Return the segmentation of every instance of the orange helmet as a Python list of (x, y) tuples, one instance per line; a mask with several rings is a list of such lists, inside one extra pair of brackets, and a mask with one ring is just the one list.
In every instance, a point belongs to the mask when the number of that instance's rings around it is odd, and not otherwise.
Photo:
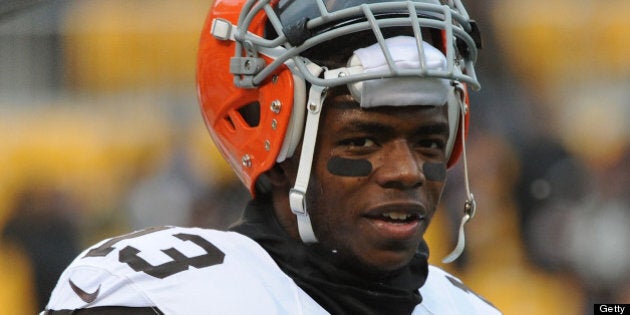
[[(452, 129), (449, 166), (454, 164), (461, 150), (461, 128), (468, 125), (468, 109), (467, 87), (480, 88), (473, 68), (480, 42), (478, 30), (459, 0), (440, 1), (436, 0), (399, 1), (383, 0), (299, 0), (215, 0), (207, 18), (200, 40), (197, 74), (198, 92), (203, 118), (217, 146), (243, 183), (254, 193), (256, 183), (261, 174), (293, 154), (296, 147), (309, 131), (304, 121), (308, 112), (307, 101), (313, 93), (312, 87), (330, 87), (346, 84), (354, 90), (351, 85), (376, 79), (400, 77), (435, 78), (447, 81), (453, 96), (449, 101)], [(383, 57), (388, 66), (384, 71), (368, 72), (342, 71), (333, 76), (324, 74), (330, 66), (317, 61), (318, 50), (334, 59), (339, 52), (319, 48), (340, 40), (352, 40), (366, 35), (383, 50)], [(384, 40), (392, 31), (396, 34), (406, 34), (418, 44), (419, 66), (415, 69), (396, 69)], [(444, 67), (432, 69), (422, 57), (424, 37), (436, 31), (441, 38), (439, 48), (443, 55)]]

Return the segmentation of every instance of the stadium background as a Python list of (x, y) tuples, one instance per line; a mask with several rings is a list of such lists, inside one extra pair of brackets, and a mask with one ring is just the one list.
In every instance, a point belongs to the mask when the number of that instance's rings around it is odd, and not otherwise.
[[(80, 1), (43, 1), (37, 6), (0, 15), (0, 232), (0, 314), (35, 314), (41, 305), (36, 293), (58, 275), (49, 268), (54, 260), (63, 266), (76, 251), (102, 238), (157, 224), (197, 225), (224, 228), (240, 214), (225, 209), (242, 209), (247, 197), (211, 142), (198, 111), (194, 82), (196, 45), (210, 0), (84, 0)], [(442, 266), (457, 275), (506, 314), (590, 314), (593, 303), (630, 303), (630, 19), (630, 2), (622, 0), (489, 1), (467, 1), (471, 15), (479, 20), (486, 41), (478, 64), (483, 90), (473, 94), (472, 130), (468, 145), (473, 189), (479, 203), (479, 213), (469, 226), (467, 254), (456, 264)], [(441, 210), (430, 231), (431, 261), (436, 264), (450, 250), (464, 196), (457, 179), (462, 176), (461, 167), (453, 170)], [(13, 2), (2, 0), (0, 8)]]

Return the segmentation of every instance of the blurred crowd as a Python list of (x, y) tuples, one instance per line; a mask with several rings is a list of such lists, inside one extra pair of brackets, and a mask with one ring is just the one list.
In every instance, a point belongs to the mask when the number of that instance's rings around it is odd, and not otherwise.
[[(249, 196), (216, 151), (199, 115), (194, 82), (196, 43), (210, 0), (89, 0), (81, 1), (50, 1), (0, 18), (0, 173), (0, 314), (32, 314), (42, 308), (59, 273), (81, 249), (105, 237), (157, 225), (186, 225), (225, 229), (238, 218)], [(484, 88), (471, 94), (472, 111), (467, 152), (471, 187), (478, 204), (477, 214), (467, 227), (467, 248), (463, 257), (448, 266), (439, 261), (453, 248), (465, 198), (463, 163), (451, 170), (441, 209), (428, 234), (432, 262), (454, 273), (507, 314), (593, 314), (593, 303), (630, 303), (630, 123), (630, 19), (630, 2), (622, 0), (542, 1), (466, 1), (470, 15), (478, 19), (485, 43), (476, 69)]]

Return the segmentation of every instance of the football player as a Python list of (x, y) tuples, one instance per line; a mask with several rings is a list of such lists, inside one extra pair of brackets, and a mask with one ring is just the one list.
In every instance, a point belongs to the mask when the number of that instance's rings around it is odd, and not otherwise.
[[(468, 89), (480, 88), (474, 69), (480, 42), (479, 32), (460, 0), (426, 0), (404, 1), (372, 0), (215, 0), (202, 32), (198, 60), (198, 89), (202, 115), (217, 146), (253, 197), (240, 221), (227, 232), (200, 228), (156, 227), (105, 240), (82, 253), (62, 275), (43, 314), (492, 314), (500, 312), (453, 276), (428, 263), (428, 249), (422, 237), (436, 210), (446, 181), (447, 169), (455, 163), (463, 150), (468, 120)], [(471, 192), (467, 193), (458, 246), (446, 260), (453, 261), (463, 248), (463, 225), (474, 215), (475, 204)]]

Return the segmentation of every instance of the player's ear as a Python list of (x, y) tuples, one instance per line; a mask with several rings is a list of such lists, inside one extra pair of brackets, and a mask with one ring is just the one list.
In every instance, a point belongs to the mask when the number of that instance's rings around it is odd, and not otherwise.
[(272, 168), (265, 172), (272, 186), (279, 187), (286, 186), (290, 186), (291, 180), (289, 176), (290, 172), (290, 165), (289, 167), (290, 162), (285, 161), (280, 163), (276, 163)]

